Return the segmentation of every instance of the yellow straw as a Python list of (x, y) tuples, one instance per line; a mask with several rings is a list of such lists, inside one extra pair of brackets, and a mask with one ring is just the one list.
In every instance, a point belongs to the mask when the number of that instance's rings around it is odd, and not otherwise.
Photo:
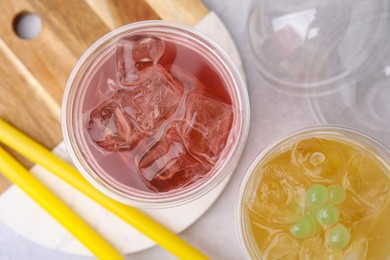
[(101, 193), (88, 183), (80, 174), (76, 169), (65, 162), (38, 143), (23, 134), (8, 124), (4, 121), (0, 119), (0, 141), (32, 161), (42, 166), (63, 180), (91, 198), (115, 214), (126, 222), (134, 227), (164, 248), (181, 259), (210, 259), (199, 251), (194, 248), (172, 232), (143, 213), (136, 209), (113, 200)]
[(31, 197), (68, 230), (86, 246), (94, 255), (100, 259), (124, 259), (119, 252), (115, 249), (69, 208), (37, 179), (30, 173), (10, 155), (2, 148), (0, 146), (0, 171), (11, 181), (17, 185)]

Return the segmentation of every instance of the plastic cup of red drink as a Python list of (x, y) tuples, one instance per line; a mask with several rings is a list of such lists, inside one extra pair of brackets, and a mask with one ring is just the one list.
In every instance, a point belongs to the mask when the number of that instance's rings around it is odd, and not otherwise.
[(86, 179), (103, 193), (123, 203), (144, 208), (163, 208), (181, 205), (198, 198), (216, 188), (218, 184), (230, 177), (241, 155), (247, 136), (249, 124), (249, 105), (246, 87), (236, 67), (226, 53), (211, 40), (194, 29), (164, 21), (144, 21), (123, 26), (102, 37), (85, 52), (74, 68), (67, 83), (64, 96), (62, 120), (65, 143), (76, 167)]

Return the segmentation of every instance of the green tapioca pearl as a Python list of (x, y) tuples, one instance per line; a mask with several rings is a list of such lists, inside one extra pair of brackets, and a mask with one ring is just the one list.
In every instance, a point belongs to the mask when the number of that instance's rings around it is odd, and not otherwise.
[(298, 222), (294, 224), (290, 227), (290, 231), (292, 234), (294, 236), (298, 238), (304, 238), (308, 237), (313, 233), (313, 229), (314, 229), (313, 223), (310, 218), (306, 217), (302, 217)]
[(341, 224), (338, 224), (333, 227), (329, 228), (326, 232), (325, 237), (326, 242), (331, 249), (337, 250), (342, 249), (349, 243), (350, 239), (350, 235), (348, 230)]
[(329, 187), (328, 186), (329, 203), (337, 205), (342, 203), (345, 199), (346, 197), (346, 193), (342, 186), (340, 185), (333, 185)]
[(328, 199), (328, 192), (327, 188), (323, 185), (317, 184), (313, 184), (306, 193), (306, 203), (307, 207), (317, 208), (321, 207), (325, 205)]
[(339, 219), (339, 212), (337, 208), (333, 205), (326, 205), (320, 209), (319, 210), (317, 214), (317, 219), (320, 224), (324, 226), (328, 226), (333, 225), (337, 223)]

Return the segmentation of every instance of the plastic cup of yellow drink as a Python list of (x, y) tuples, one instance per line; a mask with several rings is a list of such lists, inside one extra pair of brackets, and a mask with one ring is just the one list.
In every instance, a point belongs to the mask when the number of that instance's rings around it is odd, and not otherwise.
[(390, 223), (387, 218), (390, 214), (390, 152), (384, 145), (363, 133), (350, 129), (334, 126), (318, 126), (302, 129), (276, 141), (259, 154), (249, 168), (241, 184), (237, 206), (237, 228), (242, 248), (247, 258), (260, 259), (388, 259), (390, 255)]

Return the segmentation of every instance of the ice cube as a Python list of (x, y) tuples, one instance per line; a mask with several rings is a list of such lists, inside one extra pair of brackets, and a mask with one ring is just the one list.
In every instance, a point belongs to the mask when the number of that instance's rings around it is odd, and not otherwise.
[(183, 90), (182, 85), (175, 81), (169, 73), (161, 65), (155, 65), (144, 70), (139, 74), (145, 74), (145, 80), (140, 84), (127, 89), (121, 89), (117, 90), (112, 98), (104, 102), (94, 109), (90, 115), (89, 130), (92, 140), (102, 147), (109, 151), (124, 150), (130, 150), (144, 138), (157, 132), (162, 123), (174, 114), (182, 96)]
[(304, 175), (310, 180), (314, 182), (325, 183), (332, 183), (340, 180), (344, 173), (343, 168), (345, 164), (343, 156), (339, 146), (335, 144), (331, 141), (323, 138), (310, 138), (299, 142), (292, 148), (291, 159), (294, 165), (300, 167), (303, 171)]
[(233, 114), (231, 106), (212, 98), (208, 97), (201, 93), (197, 92), (193, 92), (188, 97), (185, 119), (181, 127), (181, 133), (185, 142), (185, 146), (190, 152), (190, 153), (199, 158), (205, 158), (211, 162), (215, 162), (218, 158), (218, 155), (225, 145), (228, 134), (232, 124)]
[(357, 259), (367, 259), (368, 249), (368, 244), (369, 242), (367, 238), (363, 235), (358, 234), (358, 235), (352, 237), (350, 242), (346, 249), (344, 250), (345, 252), (344, 259), (350, 260)]
[[(353, 154), (346, 163), (346, 174), (342, 182), (343, 186), (347, 191), (349, 195), (343, 205), (347, 206), (353, 203), (358, 204), (357, 210), (361, 211), (361, 217), (364, 218), (373, 215), (377, 215), (385, 209), (390, 196), (390, 188), (386, 174), (383, 174), (383, 171), (374, 158), (368, 154), (363, 152)], [(350, 214), (347, 211), (345, 215)]]
[(167, 69), (168, 71), (176, 81), (180, 82), (180, 83), (184, 88), (186, 92), (195, 91), (199, 92), (203, 92), (204, 90), (204, 85), (194, 76), (185, 72), (177, 66), (174, 65), (170, 65)]
[[(232, 116), (232, 110), (230, 106), (219, 101), (206, 96), (198, 91), (200, 87), (198, 83), (175, 69), (176, 77), (184, 78), (188, 81), (182, 85), (189, 84), (193, 85), (189, 88), (193, 91), (188, 95), (184, 110), (185, 108), (184, 118), (177, 118), (169, 127), (164, 137), (149, 151), (141, 158), (139, 165), (141, 176), (148, 187), (153, 190), (159, 192), (163, 192), (183, 187), (190, 184), (206, 175), (214, 165), (218, 158), (219, 153), (223, 148), (231, 126)], [(188, 86), (186, 86), (184, 91), (189, 91)]]
[[(107, 98), (108, 97), (112, 97), (115, 93), (115, 92), (121, 88), (118, 85), (113, 79), (109, 78), (108, 78), (105, 83), (102, 82), (101, 84), (99, 81), (98, 85), (100, 85), (104, 86), (97, 89), (97, 97), (106, 100)], [(103, 79), (103, 76), (102, 77)]]
[(299, 203), (302, 199), (307, 182), (304, 178), (301, 178), (289, 171), (289, 168), (282, 167), (276, 164), (270, 164), (259, 170), (256, 178), (251, 182), (251, 186), (255, 195), (248, 203), (249, 208), (258, 215), (258, 220), (263, 219), (278, 225), (287, 227), (297, 221), (303, 214), (303, 205), (299, 205)]
[(212, 166), (206, 162), (203, 162), (197, 159), (190, 154), (184, 145), (177, 128), (174, 126), (169, 128), (165, 135), (151, 150), (146, 153), (140, 161), (139, 166), (141, 179), (143, 180), (147, 187), (156, 192), (164, 192), (175, 189), (181, 188), (192, 183), (205, 176)]
[(153, 35), (135, 35), (120, 40), (117, 45), (116, 54), (116, 61), (119, 80), (121, 84), (129, 86), (143, 82), (145, 74), (140, 74), (140, 71), (150, 66), (157, 64), (163, 55), (165, 50), (165, 41)]
[(265, 249), (263, 255), (264, 259), (299, 259), (300, 243), (295, 238), (288, 234), (282, 232), (274, 235), (268, 240), (268, 244), (265, 245)]
[(91, 139), (103, 148), (109, 151), (117, 151), (130, 149), (136, 145), (138, 139), (142, 138), (142, 134), (134, 126), (129, 118), (115, 100), (109, 99), (104, 102), (93, 110), (91, 113), (88, 129)]
[(114, 97), (123, 110), (131, 119), (138, 130), (150, 135), (156, 132), (159, 126), (175, 112), (182, 96), (183, 90), (182, 85), (175, 81), (169, 73), (160, 65), (155, 65), (144, 70), (140, 74), (147, 74), (146, 80), (142, 83), (133, 88), (119, 90)]
[[(321, 236), (317, 235), (306, 240), (302, 243), (300, 253), (299, 259), (309, 260), (312, 259), (324, 259), (324, 255), (330, 254), (326, 247), (324, 240)], [(328, 259), (333, 259), (331, 258), (325, 258)]]
[(326, 159), (325, 155), (320, 152), (313, 152), (315, 153), (311, 154), (310, 159), (309, 158), (310, 163), (314, 166), (316, 166), (324, 162)]

